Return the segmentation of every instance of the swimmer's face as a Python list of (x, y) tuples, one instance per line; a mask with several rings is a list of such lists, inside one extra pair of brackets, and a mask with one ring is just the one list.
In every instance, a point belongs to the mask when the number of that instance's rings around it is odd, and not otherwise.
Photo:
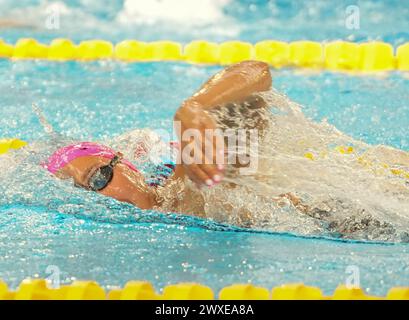
[[(147, 209), (152, 207), (153, 203), (153, 199), (151, 189), (145, 184), (143, 176), (138, 172), (131, 170), (126, 164), (118, 163), (113, 170), (113, 177), (106, 187), (97, 193), (117, 199), (119, 201), (131, 203), (142, 209)], [(61, 178), (72, 178), (76, 184), (87, 188), (90, 176), (96, 169), (109, 164), (110, 160), (99, 156), (83, 156), (75, 159), (62, 168), (58, 172), (57, 176)]]

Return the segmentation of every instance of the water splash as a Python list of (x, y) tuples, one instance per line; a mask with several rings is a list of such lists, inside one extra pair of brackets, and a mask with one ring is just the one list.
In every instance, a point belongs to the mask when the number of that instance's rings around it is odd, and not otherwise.
[[(306, 118), (302, 112), (301, 107), (278, 92), (274, 90), (262, 95), (274, 112), (265, 114), (269, 124), (263, 136), (260, 147), (257, 172), (251, 175), (240, 175), (234, 169), (228, 172), (226, 183), (214, 188), (203, 191), (206, 205), (206, 217), (233, 224), (284, 232), (290, 231), (305, 235), (318, 234), (353, 239), (361, 239), (391, 241), (409, 241), (409, 155), (403, 151), (384, 146), (372, 146), (356, 140), (344, 134), (326, 122), (316, 123)], [(238, 119), (235, 123), (243, 123), (243, 116), (239, 113), (234, 116), (226, 110), (218, 114), (219, 124), (223, 125), (222, 117), (227, 115), (231, 127), (232, 116)]]
[(34, 112), (37, 116), (45, 132), (51, 136), (55, 136), (56, 134), (56, 133), (53, 127), (48, 121), (43, 113), (41, 108), (37, 105), (34, 103), (33, 102), (32, 107)]
[(0, 157), (0, 179), (2, 183), (0, 187), (0, 210), (6, 210), (12, 208), (41, 208), (48, 211), (75, 216), (81, 219), (89, 219), (105, 223), (122, 224), (136, 223), (141, 224), (161, 224), (178, 225), (182, 227), (194, 227), (217, 231), (237, 231), (238, 229), (233, 226), (174, 213), (164, 213), (151, 210), (145, 211), (126, 203), (119, 202), (114, 199), (102, 196), (98, 193), (86, 191), (85, 189), (74, 187), (73, 181), (57, 179), (47, 171), (40, 166), (47, 158), (51, 154), (58, 148), (73, 142), (72, 138), (57, 136), (55, 139), (44, 142), (33, 142), (24, 148), (17, 151), (12, 151)]
[[(249, 175), (239, 175), (233, 167), (227, 170), (225, 182), (216, 187), (199, 191), (188, 182), (186, 190), (191, 191), (193, 195), (203, 200), (205, 217), (210, 220), (204, 220), (171, 213), (163, 214), (156, 211), (143, 211), (128, 204), (74, 187), (71, 181), (57, 179), (39, 166), (57, 148), (73, 142), (71, 138), (59, 136), (46, 142), (35, 142), (18, 151), (14, 151), (0, 158), (0, 180), (1, 206), (19, 205), (45, 207), (57, 212), (109, 223), (166, 223), (202, 227), (214, 230), (230, 230), (230, 226), (234, 226), (311, 236), (327, 236), (347, 239), (409, 242), (408, 230), (409, 224), (409, 194), (408, 179), (403, 174), (409, 171), (409, 156), (405, 152), (384, 146), (374, 146), (352, 139), (324, 121), (320, 123), (313, 122), (305, 117), (300, 106), (274, 90), (260, 95), (271, 107), (271, 112), (264, 112), (260, 116), (269, 123), (263, 133), (259, 156), (259, 166), (256, 173)], [(148, 130), (137, 130), (107, 141), (101, 142), (121, 150), (131, 159), (136, 147), (128, 141), (144, 142), (153, 155), (144, 164), (156, 163), (164, 154), (168, 154), (169, 144), (158, 140), (158, 136)], [(199, 201), (193, 201), (190, 208), (166, 207), (166, 211), (193, 213), (197, 208)], [(240, 111), (237, 115), (228, 114), (230, 122), (242, 123)], [(173, 197), (181, 190), (169, 188), (166, 196)]]

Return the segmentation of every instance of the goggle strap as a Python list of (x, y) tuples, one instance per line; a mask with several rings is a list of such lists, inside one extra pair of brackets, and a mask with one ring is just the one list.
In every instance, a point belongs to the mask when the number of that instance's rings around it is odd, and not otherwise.
[(114, 167), (115, 166), (122, 160), (123, 156), (123, 154), (119, 152), (113, 157), (114, 158), (110, 161), (109, 165), (110, 167)]

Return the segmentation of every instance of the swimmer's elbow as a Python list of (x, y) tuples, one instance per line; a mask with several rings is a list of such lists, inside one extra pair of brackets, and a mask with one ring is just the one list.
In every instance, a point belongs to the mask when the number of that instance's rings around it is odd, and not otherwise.
[(247, 60), (249, 61), (244, 61), (238, 64), (244, 70), (246, 70), (246, 72), (256, 87), (256, 91), (266, 91), (270, 89), (272, 85), (272, 78), (269, 65), (265, 62), (252, 60)]
[(269, 65), (266, 63), (261, 61), (253, 60), (247, 60), (242, 62), (243, 66), (247, 67), (248, 68), (252, 68), (256, 69), (260, 72), (266, 71), (269, 72)]
[(261, 91), (266, 91), (270, 89), (272, 85), (272, 78), (269, 65), (267, 63), (259, 61), (254, 61), (257, 63), (257, 67), (259, 70), (260, 79)]

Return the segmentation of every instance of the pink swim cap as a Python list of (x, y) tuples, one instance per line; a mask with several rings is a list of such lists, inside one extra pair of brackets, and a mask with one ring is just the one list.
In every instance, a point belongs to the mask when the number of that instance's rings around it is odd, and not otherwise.
[[(108, 159), (112, 159), (117, 153), (109, 147), (104, 146), (97, 143), (89, 142), (82, 142), (80, 143), (74, 144), (63, 147), (59, 149), (51, 155), (46, 163), (41, 165), (45, 168), (50, 172), (54, 174), (73, 160), (79, 157), (88, 156), (100, 156)], [(126, 160), (121, 160), (121, 162), (128, 166), (132, 170), (138, 172), (137, 168), (130, 162)]]

